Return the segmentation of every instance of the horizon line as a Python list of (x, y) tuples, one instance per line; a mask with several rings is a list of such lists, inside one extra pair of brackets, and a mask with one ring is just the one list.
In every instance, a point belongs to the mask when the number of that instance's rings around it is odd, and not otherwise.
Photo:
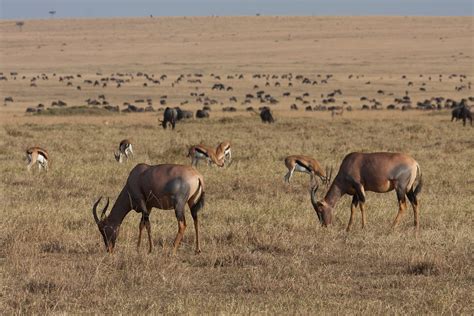
[(407, 18), (411, 17), (428, 18), (465, 17), (474, 17), (472, 14), (460, 15), (436, 15), (414, 14), (407, 15), (387, 14), (365, 14), (345, 15), (347, 14), (336, 15), (332, 14), (328, 15), (319, 15), (315, 14), (309, 15), (301, 15), (297, 14), (293, 15), (272, 15), (256, 14), (254, 15), (148, 15), (114, 16), (72, 16), (50, 17), (46, 17), (6, 18), (0, 17), (0, 21), (7, 21), (28, 20), (32, 21), (37, 20), (47, 20), (51, 21), (58, 20), (65, 20), (69, 19), (74, 20), (83, 20), (106, 19), (131, 19), (142, 18), (146, 19), (161, 18), (217, 18), (221, 17), (226, 18), (230, 17), (235, 18), (250, 17), (259, 18), (272, 17), (270, 18), (285, 17), (355, 17), (392, 17)]

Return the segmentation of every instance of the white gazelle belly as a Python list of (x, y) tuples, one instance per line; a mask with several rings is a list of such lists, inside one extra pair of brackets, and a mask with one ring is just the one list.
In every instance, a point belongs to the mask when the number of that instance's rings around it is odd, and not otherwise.
[(207, 159), (208, 157), (208, 156), (198, 151), (195, 152), (195, 157), (199, 159)]
[(298, 164), (296, 164), (295, 167), (295, 171), (307, 173), (311, 173), (306, 168)]
[(43, 155), (39, 154), (37, 158), (38, 163), (42, 164), (43, 165), (45, 164), (47, 160), (46, 159)]

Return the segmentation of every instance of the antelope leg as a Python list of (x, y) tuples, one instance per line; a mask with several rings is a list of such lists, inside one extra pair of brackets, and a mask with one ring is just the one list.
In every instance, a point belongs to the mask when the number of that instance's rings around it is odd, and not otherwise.
[(143, 215), (139, 225), (139, 233), (137, 245), (137, 250), (138, 252), (141, 243), (142, 233), (142, 231), (145, 225), (144, 219)]
[(197, 254), (201, 253), (200, 243), (199, 238), (198, 219), (198, 217), (196, 213), (193, 217), (195, 232), (196, 237), (195, 244), (196, 242), (195, 249), (195, 253)]
[(149, 253), (153, 252), (152, 251), (153, 246), (151, 234), (151, 224), (148, 216), (146, 216), (145, 221), (145, 227), (147, 231), (148, 235), (149, 249)]

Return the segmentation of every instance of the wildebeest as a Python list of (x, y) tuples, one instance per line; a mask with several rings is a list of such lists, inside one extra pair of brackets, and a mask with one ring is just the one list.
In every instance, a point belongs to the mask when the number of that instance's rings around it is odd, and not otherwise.
[(196, 118), (208, 118), (209, 116), (209, 115), (208, 111), (199, 109), (196, 112)]
[(166, 129), (169, 122), (174, 130), (175, 126), (177, 119), (177, 111), (176, 109), (167, 107), (164, 112), (163, 115), (163, 120), (160, 120), (161, 123), (163, 128)]
[(178, 107), (175, 108), (175, 109), (177, 113), (177, 120), (179, 121), (183, 119), (193, 118), (193, 112), (191, 111), (183, 110)]
[(263, 123), (274, 123), (274, 119), (270, 109), (267, 107), (265, 107), (261, 110), (260, 115), (261, 119)]
[(461, 106), (456, 108), (452, 110), (452, 117), (451, 121), (456, 120), (462, 119), (463, 121), (463, 126), (467, 125), (466, 124), (466, 120), (469, 119), (470, 121), (471, 127), (472, 125), (472, 114), (470, 110), (467, 106), (463, 105)]
[(225, 112), (235, 112), (238, 110), (234, 107), (224, 107), (221, 109)]

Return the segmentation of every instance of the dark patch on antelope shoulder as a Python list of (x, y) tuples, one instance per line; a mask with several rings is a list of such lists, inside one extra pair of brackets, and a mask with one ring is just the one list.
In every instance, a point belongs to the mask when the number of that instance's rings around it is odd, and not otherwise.
[(391, 178), (396, 180), (402, 183), (408, 182), (411, 176), (411, 170), (410, 166), (404, 165), (406, 164), (401, 164), (393, 169), (391, 173)]

